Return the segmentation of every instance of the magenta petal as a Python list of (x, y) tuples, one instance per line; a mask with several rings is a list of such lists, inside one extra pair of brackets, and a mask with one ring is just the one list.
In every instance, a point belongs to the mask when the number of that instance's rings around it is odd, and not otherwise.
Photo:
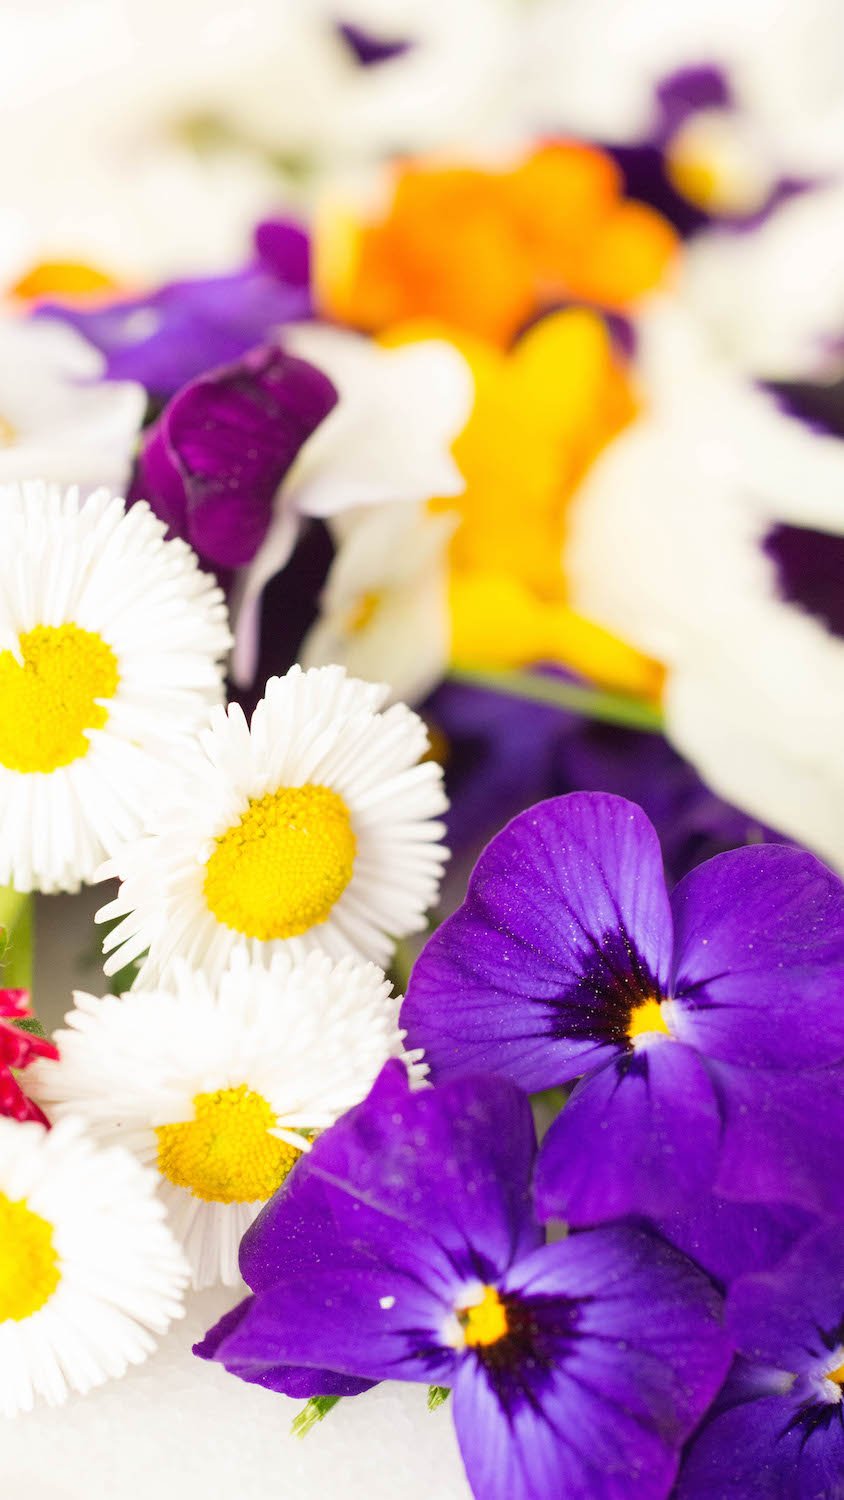
[(632, 1214), (657, 1217), (688, 1206), (711, 1188), (718, 1160), (719, 1128), (717, 1101), (706, 1070), (694, 1052), (680, 1043), (664, 1040), (616, 1060), (580, 1082), (544, 1140), (537, 1165), (535, 1192), (538, 1212), (542, 1219), (558, 1218), (578, 1227)]
[(189, 383), (176, 395), (147, 434), (132, 491), (133, 499), (146, 499), (174, 533), (188, 541), (203, 558), (224, 569), (243, 567), (254, 557), (268, 529), (277, 490), (304, 443), (336, 404), (337, 392), (326, 376), (310, 365), (271, 346), (255, 348), (233, 364), (219, 368)]
[(844, 1216), (844, 1075), (844, 1066), (794, 1073), (783, 1070), (764, 1071), (711, 1062), (707, 1065), (719, 1096), (723, 1126), (722, 1148), (715, 1187), (718, 1194), (741, 1201), (794, 1203), (812, 1213)]
[(435, 1079), (482, 1069), (497, 1072), (532, 1090), (549, 1087), (601, 1065), (624, 1045), (630, 1009), (642, 1000), (666, 992), (672, 944), (671, 919), (658, 840), (644, 813), (625, 799), (598, 793), (580, 793), (543, 802), (516, 817), (488, 846), (472, 873), (465, 902), (431, 938), (413, 970), (401, 1018), (410, 1045), (424, 1047)]
[(721, 854), (689, 873), (672, 896), (676, 939), (676, 971), (672, 991), (677, 1003), (672, 1026), (679, 1037), (707, 1055), (727, 1061), (768, 1068), (796, 1068), (821, 1065), (844, 1056), (844, 884), (810, 853), (787, 847), (768, 845)]

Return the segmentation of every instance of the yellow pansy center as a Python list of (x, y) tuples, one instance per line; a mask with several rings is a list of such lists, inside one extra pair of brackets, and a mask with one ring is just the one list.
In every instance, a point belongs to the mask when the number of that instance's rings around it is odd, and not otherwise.
[(827, 1373), (826, 1378), (831, 1381), (840, 1386), (844, 1386), (844, 1362), (843, 1362)]
[(458, 1320), (462, 1328), (466, 1346), (486, 1346), (496, 1343), (507, 1334), (509, 1327), (506, 1307), (495, 1288), (486, 1284), (480, 1302), (458, 1311)]
[(220, 922), (242, 934), (265, 941), (294, 937), (325, 921), (352, 878), (357, 845), (348, 808), (340, 794), (323, 785), (307, 784), (299, 787), (283, 787), (260, 798), (251, 799), (240, 821), (219, 837), (205, 868), (204, 895), (209, 909)]
[(670, 141), (665, 158), (666, 172), (673, 187), (692, 204), (705, 212), (717, 215), (747, 214), (762, 206), (769, 190), (769, 169), (760, 145), (729, 111), (701, 111), (683, 124)]
[(105, 701), (115, 696), (120, 679), (115, 653), (99, 634), (70, 623), (57, 626), (39, 625), (19, 637), (20, 660), (10, 650), (0, 651), (0, 764), (12, 770), (27, 773), (49, 773), (86, 755), (91, 745), (85, 731), (103, 728), (109, 716)]
[(13, 1200), (0, 1191), (0, 1326), (5, 1320), (23, 1321), (38, 1311), (54, 1293), (61, 1279), (58, 1257), (54, 1247), (52, 1225), (29, 1208), (25, 1200)]
[(17, 430), (11, 422), (0, 413), (0, 448), (12, 446), (16, 442), (18, 435)]
[(355, 635), (363, 633), (373, 621), (383, 601), (382, 591), (370, 590), (363, 593), (349, 612), (346, 627), (350, 634)]
[(159, 1171), (173, 1184), (186, 1189), (199, 1199), (226, 1203), (266, 1201), (283, 1182), (300, 1154), (296, 1147), (268, 1133), (276, 1124), (276, 1117), (265, 1097), (243, 1085), (196, 1095), (193, 1120), (161, 1126), (157, 1130)]
[(644, 1036), (659, 1034), (670, 1035), (661, 1002), (655, 998), (649, 998), (632, 1009), (627, 1028), (627, 1036), (632, 1044)]

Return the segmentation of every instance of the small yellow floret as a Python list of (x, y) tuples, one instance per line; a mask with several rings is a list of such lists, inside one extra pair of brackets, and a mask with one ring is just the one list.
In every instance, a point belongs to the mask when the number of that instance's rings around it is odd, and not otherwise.
[(486, 1346), (496, 1343), (506, 1335), (509, 1327), (506, 1308), (495, 1288), (488, 1285), (483, 1287), (483, 1297), (479, 1303), (461, 1310), (458, 1314), (459, 1321), (463, 1329), (466, 1346)]
[(221, 923), (247, 936), (266, 941), (294, 937), (325, 921), (352, 878), (356, 847), (349, 811), (341, 796), (326, 786), (307, 784), (292, 788), (283, 787), (260, 798), (251, 799), (240, 821), (220, 836), (206, 866), (204, 893), (208, 908)]
[(0, 1191), (0, 1326), (5, 1320), (23, 1321), (39, 1311), (54, 1293), (61, 1279), (58, 1257), (54, 1247), (52, 1225), (29, 1208), (25, 1200), (12, 1200)]
[(642, 1036), (656, 1034), (671, 1035), (665, 1018), (661, 1002), (655, 998), (650, 998), (633, 1008), (627, 1027), (627, 1035), (630, 1041), (634, 1042)]
[(261, 1095), (242, 1085), (195, 1096), (193, 1120), (157, 1128), (159, 1170), (171, 1183), (188, 1190), (201, 1200), (229, 1203), (267, 1201), (286, 1178), (300, 1154), (294, 1146), (268, 1133), (277, 1123), (272, 1107)]
[(114, 698), (120, 678), (115, 653), (99, 634), (69, 623), (59, 626), (39, 625), (19, 637), (20, 662), (10, 650), (0, 652), (0, 765), (24, 773), (49, 773), (86, 755), (91, 745), (85, 731), (104, 728), (109, 715), (103, 700)]

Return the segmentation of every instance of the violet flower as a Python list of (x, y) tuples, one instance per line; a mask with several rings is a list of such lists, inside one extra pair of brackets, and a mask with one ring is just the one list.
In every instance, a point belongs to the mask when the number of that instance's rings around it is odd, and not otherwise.
[(795, 848), (770, 845), (725, 852), (693, 870), (668, 897), (657, 836), (641, 809), (619, 797), (583, 792), (541, 803), (518, 816), (492, 841), (476, 865), (464, 904), (436, 931), (415, 965), (401, 1017), (411, 1047), (424, 1047), (435, 1081), (488, 1069), (536, 1091), (581, 1078), (545, 1141), (536, 1179), (539, 1212), (580, 1226), (633, 1212), (658, 1217), (688, 1208), (712, 1190), (729, 1199), (797, 1204), (811, 1212), (844, 1213), (844, 1101), (844, 885), (813, 856)]
[(367, 1099), (322, 1136), (255, 1222), (242, 1243), (242, 1271), (257, 1293), (213, 1330), (196, 1352), (253, 1381), (290, 1389), (279, 1367), (304, 1367), (324, 1392), (337, 1389), (328, 1369), (357, 1381), (392, 1379), (451, 1386), (454, 1420), (469, 1483), (479, 1500), (541, 1500), (563, 1493), (599, 1500), (664, 1500), (674, 1479), (679, 1446), (701, 1418), (723, 1377), (729, 1349), (719, 1323), (719, 1300), (708, 1280), (683, 1257), (646, 1230), (620, 1225), (571, 1236), (561, 1244), (545, 1245), (528, 1195), (536, 1142), (528, 1099), (502, 1079), (463, 1079), (433, 1090), (411, 1092), (403, 1065), (388, 1062)]
[(304, 444), (337, 403), (337, 391), (327, 376), (310, 364), (275, 347), (265, 346), (252, 350), (235, 363), (212, 371), (187, 384), (169, 403), (145, 436), (131, 493), (132, 499), (146, 499), (172, 532), (190, 543), (202, 561), (227, 571), (244, 566), (254, 558), (269, 529), (279, 486)]
[(308, 318), (312, 313), (308, 240), (300, 226), (284, 221), (265, 221), (256, 229), (253, 259), (242, 269), (228, 274), (175, 281), (139, 297), (90, 308), (42, 303), (36, 314), (68, 322), (104, 355), (106, 379), (138, 381), (154, 398), (165, 399), (205, 371), (232, 362), (269, 337), (283, 324)]
[(844, 1498), (844, 1225), (823, 1228), (805, 1239), (777, 1269), (736, 1281), (727, 1303), (729, 1329), (744, 1358), (737, 1362), (713, 1416), (690, 1447), (676, 1491), (676, 1500), (831, 1500)]

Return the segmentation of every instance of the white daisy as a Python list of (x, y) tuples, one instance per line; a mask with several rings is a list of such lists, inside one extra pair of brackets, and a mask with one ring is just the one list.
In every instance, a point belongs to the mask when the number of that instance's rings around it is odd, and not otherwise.
[(104, 359), (83, 338), (60, 322), (0, 315), (0, 482), (21, 481), (37, 475), (47, 480), (90, 487), (106, 485), (122, 490), (129, 478), (132, 457), (146, 408), (146, 395), (143, 387), (133, 382), (100, 382)]
[(423, 722), (403, 704), (378, 712), (389, 690), (348, 678), (340, 666), (303, 671), (295, 666), (282, 678), (271, 679), (249, 725), (237, 704), (216, 711), (185, 767), (185, 781), (150, 821), (148, 835), (123, 848), (102, 873), (121, 878), (118, 896), (98, 913), (98, 920), (120, 919), (106, 939), (106, 973), (114, 973), (149, 950), (137, 983), (155, 985), (179, 957), (215, 977), (221, 974), (234, 948), (245, 947), (253, 959), (266, 963), (286, 946), (298, 958), (316, 947), (337, 958), (350, 953), (386, 965), (397, 939), (424, 928), (425, 914), (435, 900), (446, 853), (440, 842), (444, 826), (433, 819), (446, 808), (440, 767), (419, 761), (429, 744)]
[(230, 642), (223, 596), (182, 541), (165, 541), (165, 528), (142, 503), (126, 511), (124, 501), (99, 490), (82, 502), (77, 493), (35, 483), (0, 487), (4, 544), (0, 554), (0, 882), (22, 890), (74, 889), (91, 877), (106, 855), (139, 830), (144, 804), (222, 694), (221, 660)]
[[(365, 1096), (387, 1058), (402, 1055), (398, 1000), (380, 969), (346, 958), (335, 964), (326, 954), (313, 952), (299, 964), (288, 954), (277, 954), (269, 967), (251, 961), (241, 950), (216, 985), (184, 965), (174, 965), (172, 990), (135, 990), (123, 998), (75, 995), (76, 1009), (66, 1017), (70, 1030), (58, 1032), (61, 1061), (39, 1069), (32, 1085), (54, 1115), (80, 1114), (96, 1138), (121, 1141), (143, 1161), (157, 1167), (172, 1226), (187, 1252), (196, 1286), (236, 1281), (238, 1242), (261, 1206), (281, 1184), (313, 1137)], [(416, 1072), (419, 1053), (406, 1058)]]
[(8, 1416), (31, 1409), (37, 1396), (56, 1406), (73, 1390), (85, 1392), (144, 1360), (156, 1344), (152, 1334), (164, 1333), (172, 1320), (182, 1315), (181, 1294), (189, 1276), (184, 1259), (165, 1223), (164, 1210), (155, 1193), (156, 1178), (121, 1148), (97, 1150), (83, 1134), (80, 1121), (69, 1119), (49, 1131), (40, 1124), (0, 1119), (0, 1414)]

